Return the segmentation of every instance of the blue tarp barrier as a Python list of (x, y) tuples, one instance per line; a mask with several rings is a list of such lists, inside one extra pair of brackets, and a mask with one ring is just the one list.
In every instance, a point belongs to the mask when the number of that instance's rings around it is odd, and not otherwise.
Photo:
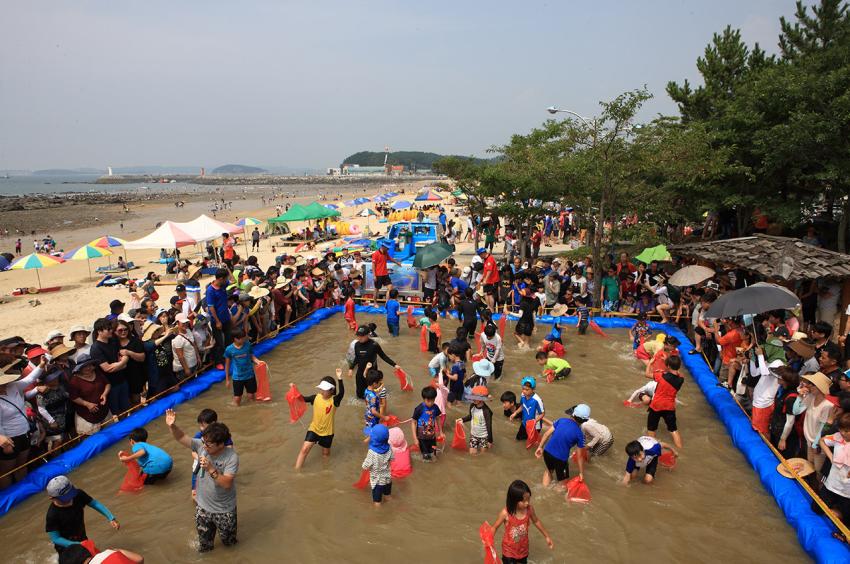
[[(210, 369), (198, 377), (183, 384), (181, 388), (154, 401), (117, 423), (107, 426), (99, 432), (83, 440), (79, 445), (55, 458), (31, 472), (21, 481), (0, 491), (0, 516), (5, 515), (16, 505), (33, 495), (43, 493), (48, 481), (56, 476), (66, 474), (73, 470), (118, 442), (124, 440), (133, 429), (144, 426), (153, 420), (163, 415), (166, 410), (194, 398), (214, 385), (224, 380), (223, 370)], [(282, 331), (273, 338), (261, 342), (254, 347), (255, 355), (261, 356), (283, 343), (308, 330), (325, 319), (343, 310), (341, 306), (315, 311), (295, 325)]]

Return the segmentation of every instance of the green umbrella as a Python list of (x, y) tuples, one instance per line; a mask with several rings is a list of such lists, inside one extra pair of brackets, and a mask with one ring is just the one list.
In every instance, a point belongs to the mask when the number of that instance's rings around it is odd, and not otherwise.
[(635, 259), (647, 264), (653, 261), (671, 261), (671, 256), (664, 244), (653, 247), (645, 248)]
[(439, 242), (435, 242), (417, 250), (413, 263), (414, 268), (425, 269), (439, 264), (444, 260), (452, 255), (454, 251), (451, 246)]

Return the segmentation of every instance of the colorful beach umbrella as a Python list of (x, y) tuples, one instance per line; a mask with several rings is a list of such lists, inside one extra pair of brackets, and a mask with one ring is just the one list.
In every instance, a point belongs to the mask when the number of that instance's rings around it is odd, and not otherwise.
[(90, 244), (89, 245), (85, 245), (66, 253), (63, 257), (66, 260), (87, 260), (87, 264), (90, 278), (91, 278), (90, 259), (93, 258), (97, 258), (111, 255), (113, 253), (105, 248), (94, 246)]
[(376, 211), (370, 208), (365, 208), (361, 211), (356, 215), (362, 217), (376, 216), (378, 215)]
[(250, 217), (246, 217), (238, 220), (235, 224), (238, 226), (243, 227), (259, 225), (263, 223), (262, 220), (256, 218)]
[(329, 209), (336, 210), (340, 207), (338, 205), (332, 204), (324, 204), (324, 208), (325, 207)]
[(120, 246), (123, 247), (127, 241), (119, 238), (106, 235), (102, 237), (95, 239), (87, 244), (95, 247), (106, 248), (116, 247)]
[(10, 267), (10, 269), (35, 269), (36, 271), (39, 288), (41, 288), (40, 277), (38, 271), (41, 268), (48, 268), (65, 262), (66, 261), (62, 258), (39, 253), (33, 253), (16, 260)]
[(400, 200), (395, 202), (392, 206), (393, 209), (398, 210), (406, 209), (411, 207), (412, 203), (408, 201), (402, 200)]
[(359, 197), (354, 200), (358, 205), (363, 205), (361, 204), (369, 203), (371, 200), (369, 198), (363, 197)]
[(378, 203), (382, 203), (390, 200), (390, 197), (387, 195), (379, 195), (372, 198), (372, 202)]
[(347, 207), (354, 207), (358, 205), (357, 201), (355, 200), (352, 200), (344, 202), (344, 205)]
[(442, 201), (443, 198), (441, 197), (433, 191), (427, 190), (416, 196), (415, 201)]

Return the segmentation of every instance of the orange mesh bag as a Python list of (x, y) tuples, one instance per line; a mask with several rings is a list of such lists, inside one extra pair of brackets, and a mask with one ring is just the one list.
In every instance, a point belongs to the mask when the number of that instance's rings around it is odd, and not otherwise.
[[(127, 492), (136, 492), (143, 489), (145, 480), (147, 475), (141, 472), (137, 459), (123, 462), (127, 469), (124, 478), (120, 487), (120, 491)], [(121, 450), (120, 454), (125, 456), (131, 454)]]
[(417, 322), (413, 314), (413, 305), (408, 305), (406, 315), (407, 324), (408, 328), (416, 328)]
[(353, 484), (353, 487), (359, 489), (363, 489), (370, 485), (370, 474), (369, 470), (363, 469), (360, 476), (359, 480)]
[(503, 314), (499, 320), (498, 326), (498, 330), (500, 335), (500, 337), (504, 338), (506, 327), (507, 315)]
[(290, 423), (295, 423), (303, 416), (306, 411), (306, 403), (296, 386), (291, 386), (286, 395), (286, 399), (290, 408)]
[(590, 502), (591, 496), (589, 489), (586, 484), (580, 476), (575, 476), (567, 481), (566, 486), (567, 490), (566, 499), (570, 502), (584, 503), (586, 504)]
[(397, 367), (394, 371), (395, 376), (398, 378), (402, 391), (413, 391), (412, 380), (403, 369)]
[(451, 447), (458, 450), (466, 450), (467, 446), (466, 443), (466, 439), (465, 430), (463, 425), (461, 421), (456, 421), (456, 425), (452, 442)]
[(539, 433), (536, 427), (536, 420), (530, 420), (526, 422), (526, 433), (527, 435), (526, 448), (529, 449), (535, 446), (540, 442), (541, 438)]
[(671, 470), (674, 469), (677, 463), (677, 457), (671, 451), (667, 451), (662, 454), (659, 458), (659, 462), (662, 466)]
[(428, 352), (428, 328), (423, 325), (420, 331), (420, 352)]
[(262, 361), (255, 368), (255, 374), (257, 385), (257, 391), (255, 395), (256, 400), (261, 401), (270, 401), (272, 400), (270, 388), (268, 369), (268, 364)]
[(498, 564), (498, 556), (494, 546), (495, 542), (493, 530), (489, 522), (485, 521), (479, 528), (479, 535), (484, 547), (484, 564)]

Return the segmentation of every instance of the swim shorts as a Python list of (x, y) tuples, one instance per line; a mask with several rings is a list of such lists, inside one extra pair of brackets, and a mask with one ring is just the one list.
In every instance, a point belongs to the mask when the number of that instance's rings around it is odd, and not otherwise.
[(333, 434), (329, 435), (323, 436), (318, 435), (312, 431), (308, 430), (305, 437), (305, 442), (317, 443), (320, 447), (330, 449), (332, 444), (334, 436)]

